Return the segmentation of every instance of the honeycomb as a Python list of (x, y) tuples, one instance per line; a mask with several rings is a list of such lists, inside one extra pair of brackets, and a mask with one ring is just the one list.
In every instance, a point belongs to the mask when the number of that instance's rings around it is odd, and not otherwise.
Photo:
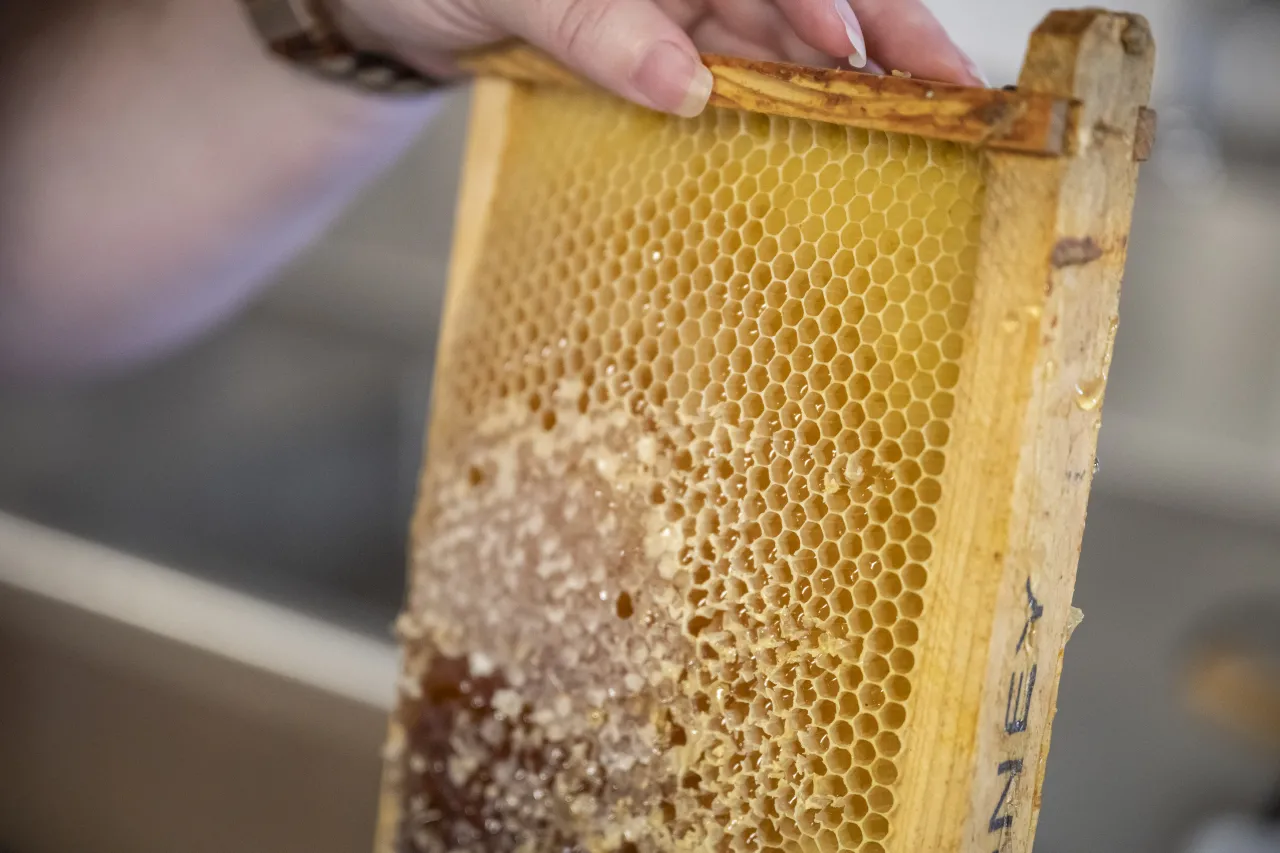
[(399, 626), (407, 657), (389, 758), (400, 779), (396, 851), (891, 851), (902, 755), (910, 746), (916, 652), (933, 558), (938, 506), (975, 267), (983, 185), (979, 153), (953, 144), (732, 111), (682, 121), (622, 105), (600, 94), (547, 87), (515, 89), (495, 194), (476, 269), (450, 293), (415, 540), (408, 605)]

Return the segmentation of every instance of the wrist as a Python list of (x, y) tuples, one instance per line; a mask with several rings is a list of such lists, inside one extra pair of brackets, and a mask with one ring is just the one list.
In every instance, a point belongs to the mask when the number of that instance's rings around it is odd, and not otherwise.
[(366, 7), (386, 16), (395, 8), (390, 0), (240, 0), (248, 9), (250, 18), (270, 52), (297, 67), (331, 81), (352, 85), (365, 91), (382, 94), (419, 94), (432, 91), (460, 75), (445, 53), (433, 51), (406, 51), (401, 39), (391, 36), (398, 31), (391, 23), (365, 13)]

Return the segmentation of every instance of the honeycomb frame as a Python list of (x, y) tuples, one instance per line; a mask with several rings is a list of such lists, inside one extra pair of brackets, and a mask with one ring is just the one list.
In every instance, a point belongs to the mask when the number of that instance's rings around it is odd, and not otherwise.
[(1017, 94), (715, 60), (713, 110), (692, 121), (652, 115), (506, 52), (477, 85), (404, 614), (398, 623), (406, 664), (388, 738), (378, 853), (457, 851), (1026, 851), (1033, 832), (1106, 381), (1153, 60), (1150, 32), (1141, 18), (1092, 10), (1052, 13), (1033, 35)]

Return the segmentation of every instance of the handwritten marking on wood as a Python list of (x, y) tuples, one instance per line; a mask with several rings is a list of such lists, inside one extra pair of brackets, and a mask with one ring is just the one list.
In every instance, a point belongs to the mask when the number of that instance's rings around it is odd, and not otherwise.
[(1023, 625), (1009, 660), (1008, 671), (1008, 690), (1004, 698), (1003, 735), (998, 751), (1000, 758), (995, 768), (997, 776), (1005, 780), (1003, 785), (996, 788), (997, 795), (987, 825), (988, 834), (998, 836), (993, 841), (993, 853), (1000, 853), (1005, 847), (1009, 828), (1013, 825), (1019, 800), (1018, 783), (1024, 764), (1025, 739), (1036, 691), (1038, 666), (1035, 662), (1034, 636), (1037, 624), (1044, 614), (1045, 607), (1033, 590), (1031, 579), (1027, 576), (1023, 585), (1024, 606)]

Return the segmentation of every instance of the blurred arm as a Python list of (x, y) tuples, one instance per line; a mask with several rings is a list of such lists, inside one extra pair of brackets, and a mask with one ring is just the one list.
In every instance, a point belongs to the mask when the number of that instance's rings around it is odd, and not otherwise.
[(85, 372), (159, 351), (202, 330), (242, 304), (267, 275), (319, 234), (364, 184), (402, 152), (434, 109), (432, 99), (389, 100), (370, 97), (306, 77), (266, 57), (236, 0), (11, 0), (0, 7), (0, 376)]

